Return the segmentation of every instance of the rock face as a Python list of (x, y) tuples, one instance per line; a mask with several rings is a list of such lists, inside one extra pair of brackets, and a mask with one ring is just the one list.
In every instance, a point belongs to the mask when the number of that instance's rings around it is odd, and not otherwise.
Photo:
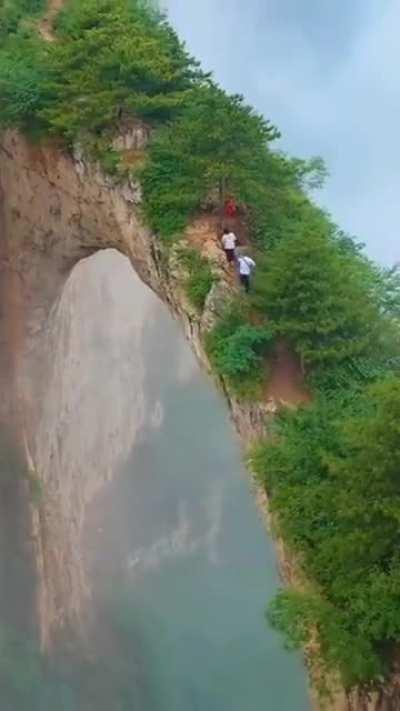
[[(143, 425), (145, 409), (142, 333), (147, 319), (153, 316), (155, 298), (140, 285), (127, 261), (115, 253), (101, 253), (78, 265), (67, 281), (60, 298), (51, 314), (43, 345), (44, 354), (51, 356), (41, 408), (41, 416), (34, 430), (34, 474), (40, 482), (41, 492), (32, 512), (36, 557), (39, 566), (38, 587), (39, 621), (43, 647), (50, 646), (54, 631), (69, 623), (76, 630), (81, 629), (90, 594), (86, 581), (86, 567), (82, 558), (82, 536), (86, 507), (106, 481), (110, 480), (128, 456)], [(135, 312), (130, 312), (131, 304), (135, 304)]]
[[(113, 290), (96, 271), (83, 268), (87, 258), (103, 250), (113, 249), (128, 258), (138, 277), (167, 304), (171, 312), (179, 318), (197, 356), (207, 368), (207, 361), (201, 345), (201, 331), (210, 325), (227, 293), (223, 283), (213, 289), (201, 321), (185, 297), (177, 259), (163, 255), (157, 242), (140, 221), (140, 190), (137, 184), (116, 185), (95, 165), (86, 164), (78, 150), (72, 156), (53, 144), (33, 146), (15, 132), (3, 137), (0, 147), (0, 281), (1, 297), (0, 326), (1, 340), (0, 381), (2, 393), (0, 417), (12, 426), (26, 461), (31, 484), (40, 494), (30, 513), (38, 582), (37, 607), (42, 647), (48, 649), (61, 626), (77, 623), (88, 595), (79, 543), (85, 504), (131, 446), (142, 418), (141, 373), (136, 371), (136, 383), (123, 376), (115, 383), (110, 362), (103, 375), (102, 398), (92, 392), (96, 380), (80, 370), (78, 359), (84, 352), (86, 363), (93, 356), (89, 341), (107, 339), (109, 354), (113, 343), (125, 343), (132, 329), (123, 330), (121, 314), (116, 314)], [(231, 402), (234, 419), (246, 440), (262, 432), (262, 412), (250, 406), (247, 411)], [(98, 289), (108, 288), (104, 333), (94, 334), (89, 317), (99, 302)], [(136, 131), (131, 125), (119, 140), (122, 146), (143, 148), (146, 137), (140, 124)], [(135, 304), (131, 319), (140, 325), (150, 307), (138, 290), (126, 303)], [(125, 363), (131, 374), (132, 355), (140, 349), (140, 330), (136, 328), (138, 342), (127, 341), (124, 351), (114, 355), (119, 364)], [(115, 274), (115, 290), (134, 282), (118, 269)], [(134, 401), (126, 398), (126, 388), (136, 393)], [(96, 418), (90, 417), (90, 408), (96, 408)], [(115, 431), (106, 430), (113, 421)], [(110, 418), (110, 408), (117, 409)]]
[[(88, 270), (83, 260), (101, 250), (113, 248), (128, 257), (141, 279), (167, 300), (158, 270), (153, 239), (136, 217), (140, 192), (136, 185), (113, 186), (96, 167), (88, 168), (77, 153), (73, 158), (54, 146), (32, 147), (18, 134), (9, 134), (2, 142), (0, 157), (0, 276), (1, 304), (0, 317), (1, 349), (0, 353), (1, 423), (10, 424), (25, 456), (31, 484), (39, 493), (35, 505), (31, 505), (31, 522), (38, 578), (37, 607), (42, 646), (47, 649), (60, 626), (78, 619), (88, 593), (80, 553), (79, 538), (86, 503), (95, 492), (95, 488), (115, 469), (118, 459), (128, 452), (140, 425), (143, 409), (140, 367), (132, 368), (132, 360), (140, 350), (140, 327), (154, 301), (143, 297), (143, 289), (134, 289), (134, 276), (128, 262), (121, 268), (121, 257), (115, 269), (115, 281), (112, 286), (101, 273), (101, 259)], [(101, 304), (107, 303), (103, 332), (94, 332), (90, 314)], [(104, 364), (98, 356), (89, 371), (81, 371), (79, 357), (88, 362), (97, 348), (101, 355), (103, 340), (107, 343), (108, 360)], [(115, 292), (122, 289), (135, 291), (125, 300), (119, 299), (117, 314)], [(133, 314), (121, 313), (124, 302), (136, 305)], [(102, 381), (101, 393), (94, 392), (95, 384)], [(121, 365), (112, 368), (112, 357)], [(138, 143), (144, 139), (141, 128)], [(125, 396), (129, 388), (133, 398)], [(90, 416), (95, 407), (96, 417)]]
[[(79, 262), (101, 250), (114, 249), (127, 257), (140, 280), (162, 299), (179, 319), (192, 346), (204, 367), (209, 367), (201, 343), (201, 332), (210, 327), (225, 300), (230, 286), (216, 255), (216, 267), (222, 279), (213, 287), (201, 319), (186, 300), (179, 266), (174, 254), (167, 256), (140, 219), (140, 187), (132, 182), (116, 186), (97, 166), (86, 163), (77, 149), (73, 157), (55, 143), (33, 147), (18, 133), (7, 133), (0, 141), (0, 424), (10, 426), (27, 463), (30, 485), (35, 484), (38, 495), (30, 507), (30, 524), (37, 577), (36, 606), (43, 649), (49, 649), (61, 626), (79, 621), (88, 595), (79, 542), (85, 505), (131, 447), (143, 417), (142, 374), (138, 367), (132, 383), (132, 358), (140, 347), (140, 325), (153, 306), (137, 292), (135, 314), (115, 314), (114, 288), (128, 288), (129, 275), (118, 267), (112, 286), (102, 279), (100, 263), (89, 273)], [(264, 432), (266, 420), (274, 415), (274, 403), (244, 406), (226, 393), (234, 422), (246, 444)], [(388, 711), (399, 708), (398, 697), (393, 689), (384, 689), (380, 698), (368, 700), (363, 694), (338, 700), (331, 708), (340, 711)], [(103, 340), (122, 344), (114, 356), (120, 365), (116, 382), (110, 362), (92, 362), (96, 377), (81, 372), (78, 354), (85, 353), (86, 364), (94, 352), (101, 352)], [(147, 139), (142, 125), (132, 126), (117, 139), (120, 150), (142, 150)], [(90, 327), (90, 314), (99, 302), (99, 289), (106, 290), (105, 328), (99, 332)], [(207, 224), (195, 225), (187, 238), (190, 245), (198, 239), (207, 244)], [(125, 326), (132, 315), (137, 325), (135, 338)], [(95, 386), (102, 368), (103, 388), (97, 393)], [(286, 559), (285, 576), (291, 577), (290, 565)], [(131, 400), (125, 396), (127, 387), (133, 392)], [(103, 417), (111, 407), (112, 417)], [(89, 415), (96, 407), (96, 419)], [(127, 371), (120, 367), (126, 361)]]

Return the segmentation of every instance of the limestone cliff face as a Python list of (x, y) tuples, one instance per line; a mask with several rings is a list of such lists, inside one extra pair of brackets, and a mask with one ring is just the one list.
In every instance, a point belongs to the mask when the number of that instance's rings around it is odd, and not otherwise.
[[(95, 166), (85, 162), (77, 150), (73, 157), (53, 144), (34, 148), (20, 135), (11, 133), (2, 139), (0, 164), (1, 208), (1, 267), (2, 281), (7, 284), (2, 298), (7, 305), (3, 312), (4, 321), (2, 330), (12, 350), (9, 360), (15, 370), (17, 394), (24, 399), (23, 409), (26, 414), (29, 405), (36, 411), (46, 377), (46, 368), (42, 355), (42, 339), (49, 322), (49, 317), (74, 266), (82, 259), (102, 249), (113, 248), (127, 256), (139, 278), (153, 290), (182, 321), (187, 335), (200, 359), (206, 361), (199, 338), (202, 329), (207, 328), (224, 300), (224, 293), (230, 287), (223, 282), (213, 290), (201, 322), (187, 302), (172, 255), (167, 263), (157, 241), (140, 221), (140, 189), (136, 183), (116, 185)], [(258, 411), (250, 411), (245, 415), (231, 403), (245, 437), (252, 438), (261, 425)], [(130, 127), (119, 140), (122, 145), (143, 147), (147, 138), (142, 126)], [(12, 323), (6, 314), (14, 311)], [(34, 369), (35, 383), (30, 377)], [(33, 392), (38, 389), (39, 399)]]
[[(66, 283), (59, 301), (52, 312), (42, 347), (48, 364), (46, 388), (43, 394), (40, 419), (34, 429), (34, 474), (41, 482), (40, 498), (33, 510), (34, 538), (39, 569), (38, 604), (42, 644), (47, 647), (51, 642), (53, 632), (68, 623), (80, 630), (90, 595), (82, 553), (82, 534), (86, 507), (106, 481), (114, 475), (128, 456), (143, 425), (146, 406), (143, 385), (142, 337), (144, 324), (154, 310), (154, 300), (139, 285), (128, 263), (117, 255), (98, 255), (78, 265)], [(135, 304), (137, 308), (132, 314), (130, 304)]]
[[(123, 324), (142, 323), (149, 306), (138, 293), (127, 300), (133, 313), (117, 314), (112, 286), (103, 282), (98, 273), (84, 270), (85, 258), (112, 247), (127, 257), (139, 278), (153, 290), (181, 320), (198, 356), (205, 362), (200, 340), (201, 330), (207, 326), (224, 293), (215, 293), (201, 322), (186, 301), (177, 266), (173, 258), (167, 263), (153, 237), (140, 221), (140, 190), (136, 184), (115, 185), (95, 166), (86, 163), (76, 150), (74, 157), (53, 145), (33, 147), (20, 135), (11, 133), (2, 138), (0, 160), (1, 211), (0, 263), (2, 358), (0, 365), (3, 419), (12, 421), (33, 482), (40, 491), (40, 499), (31, 509), (33, 537), (38, 576), (37, 606), (42, 644), (46, 649), (61, 626), (79, 619), (88, 594), (80, 552), (79, 538), (86, 504), (99, 485), (115, 468), (118, 458), (128, 451), (140, 426), (143, 409), (141, 398), (141, 373), (132, 369), (132, 354), (139, 352), (140, 328), (135, 330), (137, 343), (132, 343), (132, 328), (123, 331)], [(107, 340), (109, 359), (101, 376), (101, 393), (92, 392), (97, 380), (87, 368), (96, 350), (89, 342), (97, 339), (99, 350), (103, 339)], [(97, 292), (101, 287), (108, 290), (102, 333), (94, 334), (90, 315), (102, 303)], [(147, 138), (142, 126), (133, 126), (119, 139), (122, 146), (139, 148)], [(241, 415), (242, 431), (250, 436), (261, 423), (260, 414), (250, 409)], [(112, 369), (112, 343), (125, 343), (130, 338), (122, 352), (113, 354), (120, 367)], [(126, 271), (121, 283), (121, 272), (116, 269), (114, 289), (127, 288)], [(86, 360), (86, 370), (81, 372), (79, 359)], [(92, 363), (98, 376), (99, 361)], [(132, 399), (126, 397), (127, 389), (134, 393)], [(121, 373), (117, 383), (114, 374)]]
[[(140, 348), (140, 328), (132, 330), (133, 320), (139, 327), (146, 315), (146, 305), (136, 289), (137, 307), (128, 322), (127, 314), (116, 314), (113, 290), (95, 272), (76, 265), (84, 258), (104, 248), (113, 247), (128, 255), (138, 274), (155, 289), (160, 287), (152, 254), (152, 240), (136, 219), (134, 207), (139, 197), (136, 186), (125, 186), (118, 190), (109, 184), (95, 168), (92, 172), (78, 157), (72, 158), (53, 147), (32, 148), (19, 135), (9, 135), (2, 143), (0, 166), (1, 205), (0, 221), (1, 357), (0, 365), (1, 403), (0, 415), (7, 424), (11, 422), (20, 447), (24, 452), (31, 482), (40, 492), (40, 499), (31, 508), (32, 530), (38, 578), (37, 605), (42, 647), (48, 647), (61, 624), (79, 619), (87, 593), (80, 553), (79, 539), (85, 504), (101, 481), (115, 468), (118, 459), (130, 450), (142, 416), (140, 367), (132, 368), (132, 359)], [(97, 337), (101, 353), (101, 341), (106, 339), (108, 359), (100, 375), (101, 357), (93, 364), (98, 378), (93, 378), (90, 370), (81, 372), (79, 358), (89, 360)], [(96, 334), (91, 327), (90, 312), (101, 304), (98, 290), (108, 288), (108, 308), (104, 314), (104, 331)], [(118, 268), (115, 275), (116, 290), (133, 282)], [(121, 352), (113, 354), (122, 367), (112, 370), (113, 343), (120, 344)], [(94, 383), (103, 382), (101, 392), (93, 393)], [(125, 397), (128, 387), (134, 394), (131, 399)]]
[[(200, 340), (223, 306), (231, 286), (209, 233), (209, 224), (200, 221), (191, 227), (186, 238), (190, 245), (197, 239), (215, 262), (220, 279), (210, 293), (204, 313), (199, 317), (185, 298), (180, 265), (173, 250), (167, 256), (140, 219), (140, 189), (136, 183), (115, 184), (96, 166), (85, 162), (78, 150), (72, 156), (54, 143), (33, 147), (18, 133), (9, 133), (0, 139), (0, 421), (11, 423), (29, 469), (31, 482), (37, 482), (40, 494), (30, 511), (38, 584), (36, 599), (43, 648), (49, 648), (60, 626), (80, 620), (89, 594), (79, 546), (85, 506), (133, 444), (143, 418), (144, 410), (141, 367), (132, 368), (132, 359), (140, 347), (140, 326), (154, 307), (137, 293), (127, 303), (135, 304), (134, 313), (116, 313), (114, 288), (128, 288), (125, 274), (116, 269), (114, 284), (103, 281), (100, 264), (89, 273), (79, 262), (101, 250), (113, 248), (128, 258), (138, 277), (167, 304), (173, 314), (178, 317), (193, 348), (204, 367), (209, 367)], [(236, 427), (245, 443), (261, 435), (276, 406), (272, 403), (244, 406), (226, 393)], [(394, 689), (384, 689), (380, 698), (368, 699), (363, 695), (338, 699), (334, 711), (389, 711), (400, 706)], [(117, 139), (120, 150), (142, 149), (148, 137), (142, 126), (131, 126)], [(90, 315), (99, 303), (106, 304), (103, 329), (92, 328)], [(282, 571), (288, 580), (294, 573), (283, 547), (281, 551)], [(99, 358), (105, 338), (107, 342), (107, 361)], [(125, 328), (131, 316), (135, 321), (137, 329)], [(85, 372), (80, 370), (80, 357), (86, 360)], [(99, 375), (103, 379), (100, 393), (96, 385)], [(120, 367), (112, 370), (113, 357)], [(112, 342), (122, 344), (113, 352)], [(127, 388), (133, 397), (125, 397)]]

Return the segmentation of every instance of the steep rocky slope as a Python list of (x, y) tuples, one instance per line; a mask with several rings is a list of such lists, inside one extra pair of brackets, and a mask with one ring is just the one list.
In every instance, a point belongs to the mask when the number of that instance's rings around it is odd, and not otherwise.
[[(140, 372), (135, 383), (136, 401), (133, 410), (116, 412), (117, 433), (103, 431), (101, 417), (95, 433), (86, 431), (87, 416), (74, 365), (65, 370), (65, 355), (79, 350), (77, 344), (86, 331), (75, 332), (71, 327), (72, 311), (80, 313), (79, 322), (83, 328), (86, 312), (80, 311), (79, 262), (101, 250), (113, 248), (128, 257), (136, 273), (168, 306), (179, 319), (192, 346), (203, 365), (208, 366), (201, 342), (201, 334), (210, 327), (234, 287), (216, 245), (214, 224), (202, 219), (187, 230), (186, 242), (191, 245), (199, 241), (213, 261), (218, 280), (209, 294), (204, 312), (200, 316), (188, 301), (183, 286), (182, 267), (173, 249), (168, 256), (140, 219), (140, 189), (134, 182), (117, 185), (104, 175), (98, 166), (87, 164), (77, 149), (73, 157), (54, 143), (32, 146), (18, 133), (9, 133), (2, 140), (0, 160), (1, 214), (0, 267), (2, 296), (1, 325), (2, 343), (0, 378), (3, 395), (0, 415), (13, 425), (20, 447), (25, 453), (30, 480), (39, 483), (40, 497), (30, 508), (38, 578), (37, 603), (43, 648), (49, 648), (62, 624), (76, 622), (81, 616), (88, 593), (79, 548), (79, 537), (85, 505), (101, 479), (108, 476), (116, 460), (130, 445), (141, 416), (140, 395)], [(239, 402), (226, 392), (236, 426), (245, 443), (259, 436), (276, 409), (275, 392), (263, 403), (248, 405)], [(337, 700), (336, 709), (392, 709), (397, 702), (388, 698), (371, 702), (363, 698)], [(127, 150), (144, 147), (147, 136), (141, 124), (126, 126), (118, 141)], [(281, 558), (285, 578), (290, 579), (294, 570), (281, 547)], [(75, 457), (72, 451), (78, 429), (81, 433), (79, 448)], [(108, 459), (103, 461), (104, 441), (108, 441)], [(138, 313), (142, 312), (143, 304), (138, 302)], [(122, 379), (116, 389), (125, 387)], [(55, 408), (54, 391), (58, 393)], [(72, 413), (80, 411), (79, 419)]]
[[(3, 302), (1, 331), (4, 335), (3, 358), (1, 369), (3, 416), (14, 421), (20, 445), (24, 449), (31, 478), (38, 481), (43, 496), (32, 512), (39, 581), (38, 603), (42, 643), (47, 647), (61, 622), (76, 620), (86, 593), (83, 570), (79, 560), (78, 538), (86, 499), (97, 484), (83, 475), (84, 470), (95, 472), (102, 458), (102, 477), (111, 470), (127, 432), (135, 431), (134, 420), (139, 417), (138, 409), (118, 414), (117, 421), (126, 422), (126, 430), (118, 433), (118, 444), (107, 438), (98, 423), (98, 443), (85, 428), (90, 426), (82, 397), (87, 397), (87, 383), (82, 383), (73, 362), (66, 367), (65, 358), (82, 350), (83, 325), (89, 318), (89, 310), (80, 307), (82, 274), (78, 262), (100, 250), (114, 248), (128, 257), (137, 275), (181, 318), (187, 335), (202, 362), (207, 363), (200, 342), (201, 331), (208, 327), (231, 285), (216, 257), (216, 268), (223, 278), (210, 295), (207, 307), (200, 320), (186, 299), (177, 262), (172, 255), (167, 265), (154, 238), (139, 220), (140, 191), (136, 184), (116, 186), (96, 167), (86, 164), (78, 155), (70, 156), (53, 145), (32, 148), (21, 135), (14, 133), (3, 139), (0, 166), (0, 182), (2, 189), (1, 273), (3, 289)], [(242, 435), (249, 440), (262, 431), (263, 412), (256, 405), (246, 409), (231, 401), (232, 411)], [(142, 127), (133, 127), (120, 140), (129, 145), (143, 142)], [(143, 304), (139, 301), (134, 320), (144, 319)], [(200, 224), (191, 228), (204, 233), (210, 226)], [(73, 451), (78, 427), (80, 435), (78, 452)], [(129, 386), (140, 396), (140, 381)], [(81, 331), (71, 326), (77, 313)], [(105, 451), (112, 461), (104, 462)], [(109, 391), (105, 382), (104, 398)], [(127, 355), (120, 354), (122, 363)], [(112, 340), (112, 328), (107, 337)]]

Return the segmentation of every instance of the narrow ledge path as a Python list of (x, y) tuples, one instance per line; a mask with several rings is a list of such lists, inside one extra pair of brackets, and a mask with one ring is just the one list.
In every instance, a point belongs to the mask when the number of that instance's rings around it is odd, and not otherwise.
[[(305, 386), (304, 379), (298, 358), (290, 350), (284, 342), (280, 340), (270, 363), (266, 363), (267, 376), (265, 389), (263, 398), (272, 409), (277, 409), (281, 407), (296, 407), (310, 402), (311, 397)], [(226, 263), (219, 238), (222, 222), (227, 222), (227, 218), (223, 220), (221, 216), (204, 215), (187, 228), (185, 240), (188, 245), (197, 250), (216, 265), (223, 280), (234, 291), (238, 291), (238, 285), (235, 273)], [(56, 38), (54, 32), (54, 22), (66, 0), (48, 0), (47, 9), (39, 24), (39, 31), (43, 39), (47, 42), (54, 42)], [(240, 239), (240, 243), (244, 245), (248, 243), (248, 236), (246, 228), (243, 222), (232, 219), (229, 225), (238, 235)]]
[(39, 31), (43, 39), (48, 42), (55, 42), (54, 27), (54, 22), (58, 14), (62, 8), (64, 4), (64, 0), (49, 0), (47, 5), (47, 9), (45, 14), (39, 23)]

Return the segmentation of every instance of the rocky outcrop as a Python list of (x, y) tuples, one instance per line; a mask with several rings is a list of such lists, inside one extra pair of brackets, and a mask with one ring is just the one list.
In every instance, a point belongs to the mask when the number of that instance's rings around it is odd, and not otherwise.
[[(144, 423), (145, 405), (143, 351), (143, 330), (154, 309), (154, 298), (139, 285), (128, 263), (115, 253), (98, 255), (79, 264), (68, 279), (58, 303), (52, 312), (42, 347), (42, 353), (49, 364), (46, 385), (41, 405), (41, 416), (34, 429), (33, 476), (40, 482), (39, 496), (32, 507), (34, 540), (39, 568), (38, 585), (38, 604), (42, 646), (49, 647), (55, 630), (70, 624), (76, 630), (86, 629), (82, 624), (91, 594), (87, 581), (86, 566), (82, 557), (82, 538), (86, 509), (97, 493), (116, 473), (131, 451)], [(138, 308), (130, 313), (132, 303)]]
[[(97, 418), (89, 418), (87, 410), (88, 386), (77, 374), (78, 366), (65, 368), (65, 358), (82, 351), (82, 337), (91, 335), (89, 311), (80, 303), (83, 293), (88, 294), (93, 308), (95, 286), (82, 292), (80, 271), (73, 268), (82, 260), (101, 249), (114, 248), (128, 256), (138, 275), (157, 292), (161, 287), (153, 252), (153, 240), (137, 219), (136, 210), (140, 195), (136, 185), (113, 186), (96, 167), (88, 167), (77, 153), (74, 158), (53, 145), (33, 147), (17, 134), (10, 134), (2, 140), (0, 159), (0, 278), (1, 300), (0, 320), (1, 348), (0, 354), (1, 422), (11, 427), (25, 456), (29, 479), (41, 493), (40, 501), (31, 506), (32, 532), (38, 576), (37, 605), (42, 647), (48, 646), (55, 631), (66, 621), (77, 621), (87, 592), (78, 542), (85, 504), (94, 487), (115, 465), (117, 456), (129, 447), (138, 424), (140, 405), (130, 401), (130, 411), (116, 413), (117, 433), (102, 431), (101, 413), (129, 399), (112, 400), (106, 379), (103, 392), (110, 396), (110, 404), (103, 403)], [(120, 363), (132, 363), (128, 354), (137, 352), (133, 343), (119, 356)], [(109, 369), (114, 394), (126, 392), (128, 382), (116, 384)], [(139, 297), (138, 309), (131, 318), (139, 321), (144, 313), (143, 299)], [(140, 377), (136, 368), (137, 382), (132, 384), (140, 398)], [(112, 321), (105, 324), (108, 339), (112, 339)], [(98, 433), (90, 432), (89, 420), (97, 422)], [(72, 323), (82, 326), (74, 330)]]
[[(77, 263), (101, 249), (114, 248), (128, 256), (137, 273), (155, 291), (162, 289), (154, 256), (154, 241), (137, 219), (135, 210), (140, 196), (136, 185), (113, 186), (96, 167), (87, 166), (77, 152), (74, 158), (54, 146), (32, 147), (19, 135), (11, 134), (3, 140), (0, 164), (1, 205), (0, 266), (2, 348), (0, 370), (2, 419), (13, 426), (25, 455), (31, 481), (36, 481), (42, 497), (31, 507), (32, 529), (38, 574), (37, 604), (42, 646), (47, 647), (55, 631), (65, 622), (76, 622), (88, 593), (80, 553), (79, 539), (85, 504), (101, 481), (115, 468), (118, 458), (130, 449), (141, 418), (141, 388), (140, 367), (132, 368), (132, 358), (140, 346), (132, 341), (132, 327), (124, 331), (128, 315), (111, 318), (114, 296), (112, 290), (108, 295), (109, 306), (103, 334), (97, 334), (99, 340), (106, 338), (112, 354), (112, 342), (120, 344), (129, 332), (131, 339), (125, 350), (115, 355), (122, 367), (103, 373), (102, 400), (91, 391), (95, 380), (79, 370), (79, 363), (64, 362), (89, 350), (88, 339), (95, 338), (90, 320), (90, 308), (96, 309), (101, 301), (95, 297), (102, 284), (101, 278), (87, 285), (88, 272)], [(131, 316), (130, 326), (145, 318), (146, 307), (137, 289), (137, 308)], [(121, 289), (121, 270), (116, 270), (115, 289)], [(89, 409), (97, 403), (96, 418), (90, 417)], [(117, 431), (106, 431), (110, 421)], [(128, 387), (134, 394), (131, 399), (126, 397)], [(118, 339), (114, 325), (118, 324)]]
[[(102, 395), (96, 399), (90, 377), (83, 387), (78, 362), (65, 367), (65, 358), (84, 350), (89, 340), (113, 339), (112, 324), (123, 330), (116, 342), (125, 343), (124, 351), (114, 354), (122, 364), (139, 346), (125, 337), (121, 320), (108, 320), (104, 332), (95, 334), (90, 328), (90, 311), (82, 301), (82, 287), (87, 277), (78, 264), (101, 250), (114, 249), (128, 258), (136, 274), (178, 317), (192, 346), (203, 366), (209, 368), (202, 344), (202, 333), (213, 324), (233, 286), (215, 244), (215, 235), (209, 234), (214, 228), (205, 220), (193, 224), (185, 237), (188, 245), (198, 244), (213, 261), (218, 280), (209, 294), (204, 312), (200, 317), (186, 299), (180, 263), (175, 249), (167, 253), (140, 220), (140, 188), (134, 181), (118, 184), (103, 174), (99, 166), (85, 161), (78, 148), (72, 156), (55, 142), (33, 147), (18, 133), (8, 133), (0, 143), (0, 384), (1, 390), (0, 421), (12, 426), (26, 460), (31, 484), (35, 483), (40, 494), (30, 508), (38, 584), (36, 599), (43, 648), (48, 648), (60, 626), (80, 619), (88, 593), (79, 542), (85, 505), (131, 445), (143, 417), (140, 368), (136, 374), (136, 382), (131, 384), (132, 371), (107, 385), (112, 369), (104, 373)], [(225, 392), (237, 430), (246, 444), (262, 435), (276, 408), (274, 401), (246, 405)], [(395, 688), (382, 690), (381, 698), (367, 699), (365, 695), (337, 700), (334, 711), (388, 711), (399, 707)], [(121, 151), (142, 151), (148, 137), (143, 125), (128, 126), (115, 141)], [(283, 574), (289, 579), (294, 573), (284, 547), (279, 543)], [(90, 308), (95, 307), (96, 291), (103, 284), (99, 278), (87, 291)], [(115, 407), (112, 419), (116, 429), (110, 431), (100, 413)], [(114, 395), (128, 388), (136, 393), (131, 400)], [(98, 417), (91, 418), (88, 411), (96, 401)], [(147, 308), (138, 298), (136, 317)], [(113, 291), (107, 293), (112, 312)], [(130, 404), (128, 410), (121, 407), (122, 402)], [(95, 432), (89, 423), (97, 420)], [(115, 284), (121, 287), (118, 274)]]
[[(224, 279), (223, 268), (216, 257), (215, 267), (222, 277), (210, 295), (201, 319), (186, 300), (179, 261), (173, 251), (168, 257), (140, 220), (140, 189), (136, 183), (116, 184), (102, 173), (99, 167), (86, 162), (77, 149), (72, 156), (53, 143), (33, 147), (18, 133), (10, 133), (2, 139), (0, 164), (1, 208), (0, 273), (2, 293), (1, 328), (3, 344), (0, 372), (3, 420), (12, 421), (26, 459), (30, 479), (41, 492), (40, 500), (31, 507), (32, 524), (39, 583), (37, 597), (42, 645), (48, 648), (54, 632), (67, 622), (76, 622), (88, 593), (80, 554), (79, 537), (86, 503), (100, 481), (108, 476), (118, 457), (128, 447), (140, 422), (140, 377), (129, 386), (137, 392), (136, 403), (120, 397), (98, 408), (99, 413), (124, 401), (130, 403), (130, 411), (118, 412), (112, 421), (117, 422), (118, 433), (104, 432), (101, 417), (90, 418), (87, 409), (94, 400), (78, 364), (64, 362), (85, 349), (85, 339), (94, 337), (90, 327), (90, 309), (85, 309), (85, 299), (92, 309), (96, 307), (94, 294), (101, 282), (82, 288), (87, 277), (80, 263), (100, 250), (114, 249), (127, 257), (140, 279), (161, 298), (181, 321), (187, 336), (203, 365), (208, 365), (201, 343), (201, 332), (209, 327), (224, 302), (229, 286)], [(241, 433), (247, 441), (262, 432), (264, 414), (255, 406), (244, 407), (231, 400), (232, 414)], [(126, 150), (142, 149), (147, 137), (142, 126), (128, 127), (119, 140)], [(123, 391), (129, 384), (113, 383), (110, 391), (104, 376), (104, 396)], [(133, 343), (118, 356), (119, 363), (129, 363), (129, 352), (136, 352)], [(112, 321), (108, 315), (104, 337), (113, 340)], [(141, 298), (131, 319), (138, 319), (145, 311)], [(98, 432), (91, 431), (93, 419), (97, 421)], [(121, 288), (120, 277), (116, 273), (116, 288)], [(108, 297), (112, 308), (112, 291)]]

